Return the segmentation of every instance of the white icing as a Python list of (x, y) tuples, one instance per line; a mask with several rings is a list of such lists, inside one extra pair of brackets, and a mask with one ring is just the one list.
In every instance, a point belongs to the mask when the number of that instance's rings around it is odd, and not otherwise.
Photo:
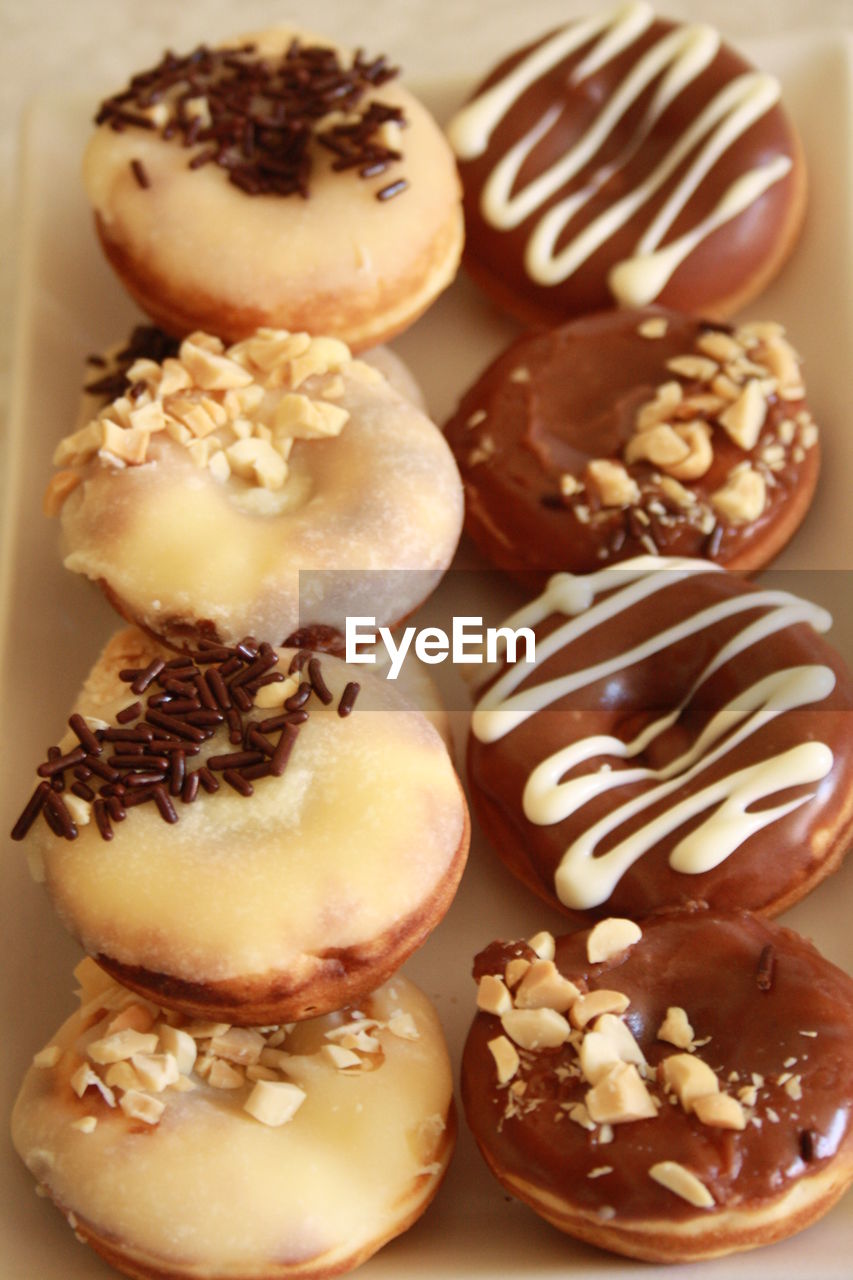
[[(628, 821), (677, 793), (777, 716), (824, 700), (833, 690), (836, 676), (827, 665), (813, 664), (781, 668), (755, 682), (720, 708), (684, 753), (660, 768), (599, 766), (565, 781), (560, 780), (583, 763), (607, 756), (629, 761), (640, 755), (687, 712), (699, 688), (726, 663), (795, 623), (805, 622), (821, 633), (831, 626), (831, 615), (817, 606), (780, 591), (754, 589), (720, 601), (634, 645), (570, 674), (519, 690), (530, 669), (527, 664), (509, 667), (480, 700), (471, 727), (480, 742), (494, 742), (557, 700), (635, 664), (732, 617), (761, 608), (767, 611), (732, 635), (708, 661), (676, 707), (647, 726), (629, 743), (605, 733), (582, 738), (550, 755), (533, 770), (523, 792), (525, 818), (537, 825), (555, 825), (597, 796), (641, 782), (650, 784), (638, 796), (615, 806), (568, 847), (554, 876), (559, 899), (570, 908), (585, 909), (605, 903), (631, 865), (669, 834), (710, 809), (709, 816), (673, 847), (669, 861), (675, 871), (699, 875), (722, 862), (753, 834), (803, 804), (810, 794), (751, 813), (749, 807), (786, 789), (818, 782), (832, 770), (833, 754), (824, 743), (809, 741), (723, 776), (669, 806), (600, 855), (598, 845)], [(560, 573), (551, 579), (542, 595), (514, 615), (508, 624), (534, 626), (556, 612), (569, 619), (536, 645), (536, 666), (586, 634), (691, 573), (722, 571), (691, 560), (641, 557), (582, 578)]]
[[(590, 203), (609, 180), (632, 161), (667, 108), (715, 59), (721, 42), (717, 33), (703, 24), (675, 28), (656, 42), (635, 62), (585, 133), (540, 175), (520, 188), (516, 186), (523, 164), (563, 114), (560, 105), (549, 107), (535, 124), (494, 166), (481, 191), (481, 212), (487, 223), (500, 230), (511, 230), (535, 214), (600, 153), (616, 127), (654, 81), (660, 80), (631, 138), (618, 157), (600, 166), (582, 188), (568, 195), (535, 221), (523, 255), (526, 271), (535, 283), (549, 287), (566, 281), (645, 206), (698, 146), (700, 150), (639, 240), (630, 258), (614, 267), (608, 283), (620, 303), (642, 306), (658, 296), (679, 265), (709, 234), (745, 210), (790, 171), (791, 160), (784, 156), (744, 173), (726, 191), (710, 213), (671, 245), (659, 249), (665, 235), (723, 154), (779, 100), (779, 82), (761, 73), (745, 73), (724, 86), (667, 149), (651, 172), (557, 251), (555, 247), (576, 215)], [(645, 0), (636, 0), (598, 18), (568, 26), (544, 42), (498, 82), (459, 112), (448, 129), (451, 143), (462, 160), (482, 156), (498, 123), (531, 85), (585, 43), (600, 37), (570, 76), (579, 85), (644, 34), (654, 17)]]

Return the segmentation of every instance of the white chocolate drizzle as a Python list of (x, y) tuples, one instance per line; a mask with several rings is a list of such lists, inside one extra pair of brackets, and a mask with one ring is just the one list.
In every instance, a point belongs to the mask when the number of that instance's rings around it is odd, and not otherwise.
[[(518, 689), (530, 673), (530, 664), (518, 663), (506, 669), (478, 703), (471, 730), (480, 742), (493, 743), (556, 701), (619, 672), (738, 615), (761, 609), (766, 611), (733, 634), (704, 666), (677, 706), (648, 725), (629, 742), (605, 733), (579, 738), (536, 765), (523, 790), (524, 816), (535, 825), (555, 825), (597, 796), (639, 783), (650, 784), (585, 830), (566, 850), (553, 878), (558, 898), (568, 907), (582, 911), (606, 902), (627, 870), (662, 839), (705, 812), (709, 815), (676, 844), (668, 857), (672, 869), (687, 874), (702, 874), (723, 862), (751, 836), (807, 802), (812, 792), (771, 807), (750, 808), (787, 789), (818, 783), (832, 770), (833, 754), (823, 742), (806, 741), (720, 777), (679, 800), (678, 792), (777, 716), (827, 699), (835, 685), (834, 671), (823, 663), (784, 667), (763, 676), (719, 709), (685, 751), (662, 767), (600, 765), (561, 782), (569, 772), (588, 762), (608, 757), (631, 762), (680, 719), (705, 681), (726, 663), (793, 624), (806, 622), (820, 633), (830, 629), (832, 618), (824, 609), (782, 591), (755, 588), (724, 599), (583, 669), (571, 666), (567, 675)], [(581, 578), (562, 573), (552, 577), (542, 595), (519, 611), (505, 625), (534, 627), (556, 613), (569, 619), (536, 644), (536, 668), (582, 636), (626, 613), (631, 607), (692, 574), (723, 572), (718, 567), (683, 558), (638, 557)], [(653, 807), (661, 811), (599, 854), (598, 847), (628, 822)]]
[[(488, 225), (510, 231), (538, 212), (596, 158), (615, 129), (645, 91), (658, 81), (639, 123), (619, 156), (598, 168), (584, 184), (551, 207), (534, 224), (525, 248), (524, 265), (531, 280), (544, 287), (562, 284), (640, 211), (691, 155), (690, 162), (663, 205), (639, 239), (631, 256), (613, 267), (607, 280), (614, 297), (624, 305), (643, 306), (657, 298), (677, 268), (707, 236), (748, 208), (791, 170), (791, 158), (782, 155), (741, 175), (727, 188), (711, 211), (679, 239), (661, 248), (663, 239), (717, 162), (779, 99), (779, 82), (764, 73), (747, 72), (725, 84), (681, 133), (644, 179), (608, 207), (557, 251), (556, 247), (574, 218), (593, 201), (605, 184), (632, 161), (668, 107), (714, 61), (720, 46), (719, 34), (706, 25), (689, 25), (667, 33), (638, 58), (585, 133), (549, 167), (519, 189), (516, 182), (527, 159), (564, 113), (559, 104), (546, 109), (531, 129), (495, 164), (481, 192), (481, 212)], [(461, 160), (475, 159), (486, 151), (494, 129), (524, 92), (563, 60), (592, 40), (596, 42), (570, 75), (572, 84), (582, 83), (636, 41), (655, 19), (647, 0), (631, 0), (604, 15), (563, 28), (520, 61), (510, 72), (460, 111), (449, 126), (450, 141)]]

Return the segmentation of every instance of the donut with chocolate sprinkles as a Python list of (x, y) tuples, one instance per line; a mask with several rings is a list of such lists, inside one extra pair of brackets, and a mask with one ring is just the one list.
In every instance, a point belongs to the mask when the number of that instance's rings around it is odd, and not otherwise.
[(102, 101), (95, 115), (96, 132), (84, 159), (84, 178), (102, 248), (127, 289), (153, 319), (176, 337), (202, 327), (234, 340), (265, 324), (334, 335), (362, 349), (405, 329), (453, 279), (462, 250), (463, 230), (459, 185), (449, 145), (423, 106), (397, 82), (398, 70), (384, 57), (349, 51), (295, 29), (278, 28), (212, 48), (202, 45), (185, 55), (165, 54), (158, 64), (133, 76), (126, 88)]
[[(250, 1025), (307, 1018), (358, 1000), (390, 976), (433, 929), (450, 905), (468, 853), (469, 821), (463, 793), (441, 736), (423, 715), (406, 704), (388, 682), (327, 654), (305, 653), (309, 682), (292, 665), (302, 653), (247, 639), (232, 647), (211, 643), (177, 658), (136, 629), (113, 636), (86, 681), (64, 735), (34, 772), (34, 786), (11, 835), (24, 844), (34, 878), (44, 881), (63, 923), (106, 971), (138, 993), (190, 1015)], [(303, 689), (299, 710), (286, 708), (297, 689)]]

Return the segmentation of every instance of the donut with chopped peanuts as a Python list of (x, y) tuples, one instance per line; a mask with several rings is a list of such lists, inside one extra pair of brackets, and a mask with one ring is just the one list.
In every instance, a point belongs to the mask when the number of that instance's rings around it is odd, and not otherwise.
[(794, 534), (811, 506), (820, 467), (819, 432), (806, 399), (801, 361), (783, 327), (773, 321), (723, 325), (660, 309), (644, 308), (599, 313), (518, 338), (503, 351), (464, 394), (445, 431), (465, 482), (467, 532), (491, 562), (528, 582), (557, 571), (586, 572), (642, 554), (697, 556), (739, 570), (754, 571), (770, 562)]
[(308, 1280), (353, 1268), (420, 1217), (438, 1189), (452, 1153), (455, 1133), (451, 1069), (434, 1007), (414, 985), (399, 975), (357, 1004), (303, 1023), (236, 1028), (218, 1014), (208, 1021), (174, 1013), (118, 985), (87, 959), (78, 967), (81, 1007), (34, 1057), (14, 1109), (12, 1127), (16, 1149), (43, 1191), (64, 1214), (77, 1237), (134, 1280), (190, 1280), (201, 1275), (216, 1280)]
[[(556, 939), (552, 994), (535, 1009), (520, 1007), (518, 985), (509, 1004), (492, 999), (498, 982), (508, 991), (510, 966), (538, 963), (529, 941), (493, 943), (476, 957), (477, 1011), (463, 1053), (461, 1080), (466, 1118), (486, 1162), (502, 1187), (570, 1236), (623, 1255), (654, 1262), (696, 1261), (783, 1240), (817, 1220), (833, 1206), (853, 1181), (853, 981), (798, 934), (745, 912), (717, 913), (696, 908), (645, 919), (633, 936), (618, 927), (605, 954), (592, 930)], [(602, 993), (620, 993), (625, 1007), (578, 1024), (572, 1009)], [(568, 1010), (563, 999), (567, 984), (577, 992)]]
[(355, 358), (341, 341), (265, 329), (230, 347), (208, 334), (193, 333), (159, 361), (141, 355), (123, 370), (120, 393), (57, 446), (44, 509), (60, 519), (64, 564), (99, 584), (121, 615), (178, 648), (200, 637), (232, 643), (247, 633), (277, 645), (299, 626), (320, 623), (343, 628), (347, 615), (373, 615), (378, 625), (392, 625), (413, 610), (433, 589), (453, 557), (462, 525), (462, 494), (457, 468), (441, 434), (416, 406), (393, 389), (375, 367)]

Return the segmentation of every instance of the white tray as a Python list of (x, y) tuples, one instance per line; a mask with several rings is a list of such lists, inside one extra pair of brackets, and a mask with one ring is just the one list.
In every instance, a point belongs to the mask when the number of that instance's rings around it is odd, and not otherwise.
[[(52, 739), (82, 678), (117, 621), (93, 588), (61, 568), (56, 549), (56, 525), (41, 516), (41, 495), (49, 475), (52, 447), (73, 422), (84, 355), (124, 336), (137, 316), (98, 253), (79, 181), (79, 161), (93, 104), (48, 97), (37, 103), (30, 117), (25, 146), (15, 394), (6, 454), (0, 679), (12, 751), (2, 776), (2, 821), (8, 831), (29, 793), (33, 766)], [(853, 85), (851, 46), (828, 34), (801, 34), (750, 46), (745, 52), (783, 79), (786, 101), (802, 132), (811, 173), (811, 200), (805, 233), (786, 271), (750, 313), (783, 320), (806, 360), (811, 404), (823, 430), (825, 469), (813, 511), (780, 562), (791, 569), (851, 569), (853, 520), (847, 477), (853, 475), (853, 432), (850, 428), (849, 365), (853, 345), (852, 158), (850, 104)], [(488, 1173), (462, 1123), (456, 1156), (437, 1201), (420, 1223), (362, 1267), (362, 1279), (471, 1276), (545, 1280), (578, 1272), (609, 1278), (648, 1275), (651, 1270), (576, 1244), (506, 1197)], [(73, 1008), (71, 970), (80, 953), (56, 919), (43, 892), (29, 881), (19, 846), (9, 845), (4, 863), (5, 922), (0, 940), (0, 1021), (4, 1034), (0, 1113), (6, 1117), (29, 1059)], [(436, 1000), (456, 1063), (473, 1010), (472, 956), (495, 937), (525, 936), (542, 927), (564, 932), (564, 921), (509, 877), (476, 834), (469, 866), (450, 914), (406, 970)], [(443, 421), (480, 368), (515, 332), (463, 279), (395, 346), (417, 372), (437, 421)], [(56, 1210), (35, 1197), (32, 1180), (6, 1142), (0, 1162), (0, 1272), (4, 1280), (103, 1280), (115, 1273), (76, 1240)], [(853, 1194), (818, 1225), (780, 1246), (693, 1267), (666, 1268), (669, 1280), (701, 1274), (709, 1280), (782, 1280), (805, 1276), (828, 1280), (850, 1277)], [(853, 900), (853, 857), (844, 869), (785, 918), (839, 964), (853, 971), (853, 938), (847, 904)], [(853, 616), (844, 606), (846, 574), (803, 572), (795, 587), (834, 606), (840, 623), (834, 641), (853, 661)], [(422, 613), (443, 626), (452, 612), (500, 617), (504, 600), (471, 598), (469, 580), (451, 576)], [(463, 96), (464, 84), (446, 84), (423, 92), (438, 114), (445, 117)], [(457, 709), (465, 705), (457, 673), (436, 667), (448, 698)], [(455, 714), (461, 741), (465, 715)], [(476, 559), (463, 549), (460, 564)]]

